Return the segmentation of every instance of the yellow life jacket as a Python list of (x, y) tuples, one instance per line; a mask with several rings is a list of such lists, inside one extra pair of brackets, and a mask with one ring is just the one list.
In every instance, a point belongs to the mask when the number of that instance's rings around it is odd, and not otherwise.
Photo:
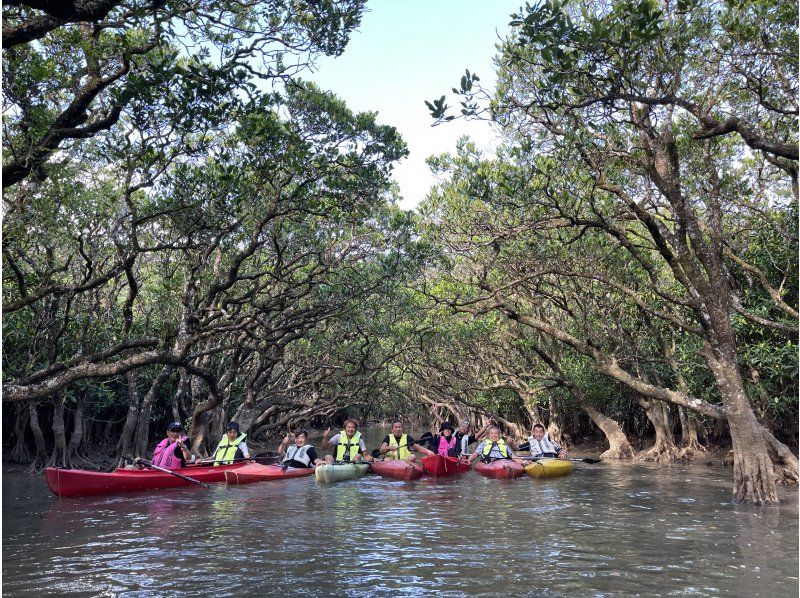
[(498, 440), (496, 443), (491, 441), (487, 439), (483, 449), (482, 455), (486, 460), (492, 451), (493, 447), (496, 445), (501, 454), (506, 459), (510, 458), (507, 446), (503, 439)]
[(395, 449), (395, 452), (386, 453), (385, 460), (405, 460), (409, 457), (411, 453), (407, 445), (407, 434), (403, 433), (400, 439), (399, 444), (394, 434), (389, 434), (389, 447)]
[(232, 442), (229, 441), (227, 434), (224, 435), (219, 443), (215, 452), (214, 461), (213, 465), (216, 466), (233, 463), (238, 445), (246, 438), (247, 434), (243, 433), (237, 439)]
[(339, 440), (334, 459), (336, 461), (342, 461), (353, 462), (356, 456), (361, 453), (360, 446), (361, 433), (357, 430), (351, 439), (348, 439), (344, 429), (339, 434)]

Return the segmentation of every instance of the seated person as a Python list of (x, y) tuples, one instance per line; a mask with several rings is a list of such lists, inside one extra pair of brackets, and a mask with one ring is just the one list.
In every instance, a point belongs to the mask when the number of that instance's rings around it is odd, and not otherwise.
[(417, 443), (415, 439), (404, 432), (404, 424), (399, 420), (395, 420), (392, 424), (392, 433), (385, 437), (379, 450), (381, 454), (385, 455), (385, 460), (404, 460), (410, 462), (416, 461), (416, 456), (411, 453), (411, 448), (427, 455), (432, 455), (436, 453)]
[[(313, 445), (307, 443), (308, 434), (304, 429), (292, 434), (287, 433), (277, 450), (282, 459), (282, 465), (284, 469), (289, 467), (298, 468), (312, 468), (316, 465), (322, 462), (318, 457)], [(294, 439), (294, 444), (286, 448), (293, 435)]]
[(558, 457), (562, 459), (567, 459), (567, 452), (557, 444), (550, 440), (542, 424), (538, 423), (533, 426), (532, 435), (529, 439), (531, 456), (535, 458), (548, 457)]
[(373, 460), (372, 456), (367, 453), (366, 446), (360, 434), (357, 430), (357, 423), (352, 419), (345, 420), (344, 430), (334, 436), (328, 441), (329, 427), (323, 434), (322, 450), (336, 446), (335, 455), (325, 455), (325, 461), (327, 464), (340, 463), (357, 463), (363, 460), (368, 462)]
[(455, 457), (459, 456), (459, 445), (458, 440), (454, 433), (456, 428), (449, 422), (443, 422), (439, 429), (439, 434), (434, 440), (437, 454), (446, 456)]
[(191, 455), (186, 443), (188, 439), (184, 433), (184, 429), (181, 423), (176, 421), (172, 423), (168, 426), (165, 438), (155, 447), (152, 460), (154, 466), (170, 469), (175, 469), (186, 467), (186, 463), (191, 459)]
[(214, 460), (214, 466), (233, 463), (248, 459), (250, 458), (249, 450), (245, 442), (246, 433), (239, 435), (239, 423), (232, 421), (226, 426), (226, 431), (219, 443), (215, 451)]
[(527, 463), (521, 458), (515, 457), (511, 449), (501, 437), (499, 428), (492, 426), (488, 428), (487, 439), (483, 441), (477, 446), (475, 451), (468, 458), (469, 463), (480, 457), (482, 461), (488, 463), (500, 459), (511, 459), (523, 465)]

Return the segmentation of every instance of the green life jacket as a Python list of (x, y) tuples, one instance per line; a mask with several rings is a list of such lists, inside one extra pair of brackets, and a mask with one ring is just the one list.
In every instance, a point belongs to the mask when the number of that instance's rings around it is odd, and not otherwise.
[(361, 435), (359, 431), (356, 431), (351, 439), (348, 438), (344, 430), (339, 433), (339, 440), (334, 459), (337, 461), (353, 462), (356, 456), (361, 453), (360, 446), (360, 441)]
[(407, 434), (403, 433), (401, 437), (399, 443), (393, 434), (389, 434), (389, 446), (395, 449), (395, 452), (386, 454), (385, 460), (405, 460), (409, 457), (411, 453), (407, 445)]
[(487, 439), (483, 448), (482, 457), (484, 461), (488, 460), (494, 446), (496, 446), (503, 457), (502, 458), (506, 459), (510, 458), (507, 446), (503, 439), (498, 440), (496, 443), (491, 441)]
[(227, 434), (224, 435), (219, 443), (215, 452), (214, 461), (213, 465), (215, 466), (233, 463), (238, 445), (246, 438), (247, 434), (242, 433), (237, 439), (232, 442), (230, 442)]

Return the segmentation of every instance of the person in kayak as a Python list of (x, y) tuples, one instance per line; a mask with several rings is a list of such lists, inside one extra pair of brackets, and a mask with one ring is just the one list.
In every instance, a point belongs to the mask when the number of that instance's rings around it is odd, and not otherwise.
[(530, 449), (531, 456), (535, 458), (548, 457), (557, 457), (563, 459), (567, 458), (567, 451), (551, 440), (547, 434), (543, 425), (538, 423), (533, 426), (532, 435), (529, 439)]
[(152, 460), (152, 464), (156, 466), (168, 469), (175, 469), (186, 467), (187, 462), (191, 459), (191, 454), (186, 444), (188, 438), (185, 434), (185, 430), (181, 423), (176, 421), (169, 424), (165, 438), (155, 447)]
[(417, 443), (415, 439), (404, 432), (404, 424), (399, 420), (395, 420), (392, 424), (392, 433), (388, 435), (384, 438), (378, 453), (385, 455), (385, 460), (402, 460), (410, 462), (416, 461), (416, 457), (411, 451), (412, 449), (423, 453), (427, 455), (433, 455), (437, 453)]
[[(458, 444), (458, 454), (468, 455), (470, 445), (480, 440), (491, 425), (496, 424), (495, 420), (490, 418), (480, 431), (475, 434), (470, 433), (471, 427), (469, 421), (461, 421), (454, 434)], [(438, 413), (435, 407), (432, 407), (430, 412), (434, 417), (436, 421), (440, 426), (440, 433), (442, 424), (446, 423)]]
[[(284, 468), (292, 467), (295, 468), (311, 468), (323, 462), (319, 458), (313, 445), (307, 443), (308, 434), (305, 430), (301, 430), (293, 434), (287, 433), (278, 448), (278, 452), (282, 459), (282, 464)], [(288, 445), (293, 436), (294, 444), (290, 446)]]
[(434, 445), (436, 448), (436, 453), (444, 456), (457, 457), (460, 451), (457, 437), (455, 435), (455, 427), (449, 422), (445, 421), (440, 426), (439, 433), (434, 439)]
[(217, 466), (225, 464), (229, 464), (250, 458), (249, 450), (245, 442), (246, 433), (239, 434), (240, 428), (238, 422), (232, 421), (227, 425), (225, 434), (220, 441), (215, 451), (213, 465)]
[(458, 443), (459, 454), (469, 454), (469, 446), (474, 443), (479, 441), (493, 423), (493, 420), (490, 420), (474, 435), (470, 433), (471, 427), (469, 421), (462, 421), (454, 434)]
[(336, 447), (334, 455), (326, 455), (324, 459), (327, 464), (332, 464), (335, 462), (350, 462), (371, 461), (374, 459), (367, 452), (366, 446), (357, 427), (356, 421), (352, 419), (346, 419), (343, 430), (328, 440), (328, 436), (330, 432), (330, 427), (323, 432), (322, 451), (329, 448)]
[(495, 426), (489, 426), (487, 434), (487, 439), (481, 442), (476, 448), (475, 452), (469, 455), (468, 462), (470, 463), (479, 457), (483, 461), (488, 463), (500, 459), (510, 459), (522, 464), (527, 464), (524, 460), (514, 456), (512, 450), (501, 437), (500, 429)]

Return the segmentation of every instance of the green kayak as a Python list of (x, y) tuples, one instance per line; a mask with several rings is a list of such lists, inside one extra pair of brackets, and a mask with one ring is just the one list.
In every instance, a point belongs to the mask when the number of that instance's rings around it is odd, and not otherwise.
[(353, 464), (354, 463), (332, 464), (318, 465), (315, 472), (316, 479), (320, 482), (329, 483), (362, 477), (369, 471), (369, 464), (365, 463)]

